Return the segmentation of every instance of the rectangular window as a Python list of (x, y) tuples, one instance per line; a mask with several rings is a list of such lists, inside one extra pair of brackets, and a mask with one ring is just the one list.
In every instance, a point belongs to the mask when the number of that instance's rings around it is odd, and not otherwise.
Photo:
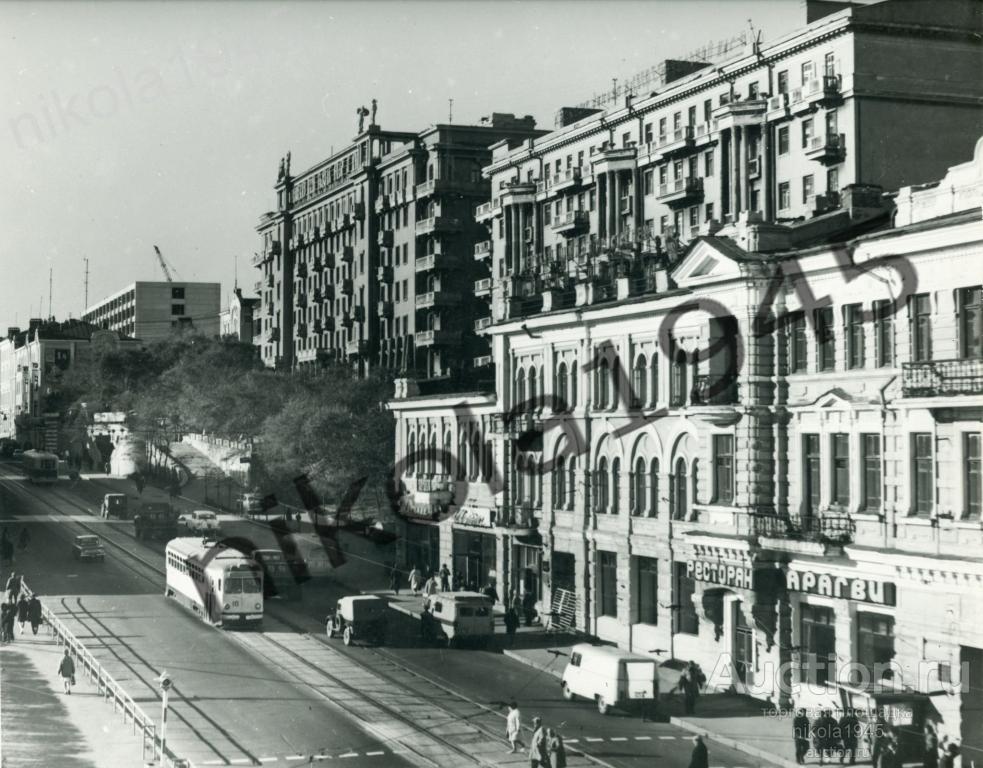
[(852, 369), (863, 368), (865, 363), (864, 344), (863, 308), (861, 304), (851, 304), (844, 308), (845, 327), (847, 348), (846, 352), (847, 362), (847, 368)]
[(817, 371), (830, 371), (835, 369), (835, 334), (832, 306), (815, 310), (814, 316), (817, 353)]
[(803, 682), (815, 685), (824, 685), (830, 680), (835, 678), (836, 653), (835, 648), (835, 626), (833, 609), (801, 603), (800, 607), (801, 615), (800, 622), (801, 678)]
[(185, 300), (185, 287), (172, 287), (171, 292), (171, 298), (175, 300)]
[(674, 591), (673, 602), (676, 620), (675, 633), (698, 635), (699, 631), (699, 619), (696, 608), (692, 599), (696, 589), (694, 579), (687, 575), (687, 567), (685, 562), (673, 562), (674, 576)]
[(788, 370), (790, 374), (807, 372), (807, 348), (806, 321), (804, 313), (800, 311), (790, 314), (788, 325)]
[(714, 212), (714, 205), (711, 201), (711, 203), (706, 203), (705, 208), (705, 221), (709, 222), (713, 220)]
[(789, 129), (786, 125), (779, 128), (777, 135), (778, 153), (780, 155), (788, 154), (790, 150)]
[(824, 74), (828, 76), (833, 76), (835, 73), (835, 53), (831, 52), (824, 55)]
[(699, 223), (699, 209), (697, 206), (689, 207), (688, 214), (690, 227), (696, 227)]
[(666, 136), (667, 132), (667, 119), (664, 117), (659, 119), (659, 132), (660, 140), (664, 140)]
[(980, 303), (983, 298), (983, 288), (977, 286), (968, 288), (964, 288), (959, 291), (959, 303), (960, 353), (963, 358), (978, 358), (983, 357), (983, 308)]
[(836, 168), (832, 168), (827, 171), (827, 193), (839, 193), (839, 170)]
[(981, 433), (971, 432), (963, 434), (964, 465), (965, 473), (964, 492), (965, 496), (964, 509), (964, 519), (981, 520), (981, 507), (983, 507), (983, 481), (981, 481)]
[(653, 194), (654, 174), (652, 170), (647, 170), (644, 174), (644, 194), (649, 195)]
[(801, 63), (801, 85), (806, 85), (813, 77), (814, 67), (811, 61)]
[(708, 151), (704, 153), (704, 174), (706, 177), (710, 177), (714, 175), (714, 155), (713, 151)]
[(861, 439), (863, 470), (863, 486), (862, 490), (863, 498), (863, 509), (868, 512), (879, 513), (881, 505), (881, 451), (880, 434), (862, 434)]
[(617, 553), (597, 550), (597, 570), (599, 602), (599, 615), (617, 617)]
[(653, 143), (653, 125), (650, 123), (646, 123), (644, 127), (644, 139), (646, 144), (650, 144)]
[(713, 435), (713, 452), (715, 492), (714, 499), (716, 503), (729, 504), (733, 502), (734, 496), (734, 439), (732, 435)]
[(185, 314), (185, 304), (172, 304), (171, 308), (171, 312), (172, 316), (183, 315)]
[(811, 201), (814, 195), (814, 176), (810, 174), (803, 177), (802, 182), (802, 204), (810, 204)]
[(832, 501), (840, 507), (849, 508), (850, 499), (849, 434), (837, 433), (831, 436), (831, 457)]
[(712, 99), (706, 99), (703, 103), (703, 119), (705, 123), (710, 123), (712, 118), (713, 105), (712, 104)]
[(876, 361), (877, 367), (888, 367), (893, 365), (894, 359), (894, 331), (893, 302), (889, 300), (879, 300), (874, 303)]
[(758, 82), (751, 82), (748, 87), (748, 100), (755, 100), (759, 98), (760, 91)]
[(928, 294), (919, 294), (909, 298), (909, 318), (911, 338), (911, 355), (914, 362), (930, 361), (932, 355), (931, 344), (931, 311), (930, 298)]
[(654, 625), (658, 624), (658, 560), (654, 558), (642, 557), (634, 557), (636, 573), (636, 602), (635, 611), (638, 623)]
[(821, 502), (821, 462), (819, 434), (803, 434), (803, 500), (806, 510), (811, 513), (818, 512)]
[(802, 148), (808, 148), (814, 133), (814, 124), (812, 118), (802, 121), (801, 128)]
[(784, 94), (788, 93), (789, 87), (789, 74), (787, 70), (778, 71), (777, 82), (777, 92), (780, 94)]
[(912, 513), (919, 516), (930, 516), (934, 507), (934, 475), (932, 443), (932, 435), (928, 433), (913, 433), (911, 437), (912, 471)]
[(781, 182), (778, 186), (778, 206), (780, 210), (786, 210), (790, 208), (790, 186), (789, 182)]
[(689, 107), (687, 111), (687, 124), (690, 126), (695, 126), (696, 122), (696, 117), (697, 109), (695, 105)]
[(858, 637), (857, 642), (857, 661), (861, 668), (868, 671), (872, 682), (880, 682), (894, 657), (894, 617), (871, 613), (857, 612)]
[(660, 230), (659, 230), (661, 234), (665, 234), (669, 226), (669, 222), (668, 215), (662, 215), (660, 218)]

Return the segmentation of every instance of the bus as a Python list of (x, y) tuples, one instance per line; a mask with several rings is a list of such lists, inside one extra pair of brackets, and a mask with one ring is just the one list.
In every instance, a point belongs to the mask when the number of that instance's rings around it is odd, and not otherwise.
[(51, 484), (56, 482), (58, 478), (58, 458), (55, 454), (34, 450), (28, 450), (23, 453), (22, 460), (22, 465), (26, 475), (30, 482), (36, 484)]
[(165, 596), (177, 600), (205, 622), (218, 627), (240, 626), (257, 627), (262, 624), (264, 606), (263, 569), (256, 562), (239, 551), (212, 540), (195, 537), (183, 537), (170, 540), (166, 548), (166, 579)]

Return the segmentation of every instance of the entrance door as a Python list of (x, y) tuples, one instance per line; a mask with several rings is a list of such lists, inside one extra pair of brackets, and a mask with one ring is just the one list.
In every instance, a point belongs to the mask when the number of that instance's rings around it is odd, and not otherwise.
[(748, 625), (742, 609), (742, 601), (734, 601), (733, 606), (733, 661), (737, 678), (741, 682), (746, 684), (751, 681), (751, 677), (753, 658), (753, 644), (754, 640), (753, 629)]

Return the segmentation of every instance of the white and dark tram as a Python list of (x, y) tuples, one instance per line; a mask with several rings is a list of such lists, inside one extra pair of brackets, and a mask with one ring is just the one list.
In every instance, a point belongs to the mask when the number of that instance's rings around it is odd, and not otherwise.
[(166, 581), (165, 596), (173, 598), (190, 609), (206, 622), (215, 626), (260, 626), (264, 610), (263, 573), (261, 566), (237, 550), (208, 539), (185, 537), (172, 539), (166, 547)]

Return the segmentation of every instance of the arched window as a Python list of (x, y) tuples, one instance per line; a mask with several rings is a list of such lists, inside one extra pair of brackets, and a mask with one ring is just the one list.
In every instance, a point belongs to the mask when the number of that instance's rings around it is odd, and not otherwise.
[(631, 510), (633, 515), (640, 515), (644, 514), (646, 505), (646, 463), (644, 458), (640, 457), (636, 459), (634, 472), (632, 479), (632, 487)]
[(542, 502), (543, 490), (542, 486), (543, 474), (542, 462), (530, 458), (529, 462), (531, 491), (530, 498), (531, 502), (536, 506), (540, 506)]
[(597, 393), (596, 402), (597, 408), (602, 409), (607, 408), (609, 403), (610, 366), (606, 358), (601, 360), (597, 373)]
[(614, 458), (611, 464), (611, 482), (610, 497), (611, 501), (610, 510), (612, 514), (620, 514), (620, 459)]
[(471, 438), (471, 448), (469, 452), (469, 461), (470, 463), (469, 480), (477, 480), (480, 474), (481, 460), (481, 442), (479, 434), (476, 432)]
[(648, 516), (657, 518), (659, 510), (659, 463), (658, 459), (652, 459), (649, 469), (649, 479), (648, 483), (649, 499)]
[(437, 473), (437, 438), (436, 433), (432, 433), (430, 440), (430, 446), (428, 458), (428, 470), (429, 474), (434, 475)]
[(632, 408), (639, 408), (646, 404), (647, 398), (647, 362), (644, 355), (639, 355), (636, 360), (632, 375), (631, 393), (630, 402)]
[(514, 397), (514, 401), (513, 405), (517, 407), (526, 400), (525, 374), (524, 370), (521, 366), (517, 371), (515, 380)]
[(410, 431), (407, 443), (407, 454), (405, 458), (406, 474), (411, 476), (414, 472), (419, 458), (417, 454), (416, 437), (415, 432)]
[(623, 373), (620, 358), (616, 356), (613, 361), (610, 372), (611, 382), (611, 400), (608, 407), (615, 408), (620, 408), (622, 403), (622, 385)]
[(557, 368), (555, 390), (555, 405), (554, 410), (560, 411), (564, 411), (568, 409), (569, 403), (567, 399), (568, 385), (567, 378), (568, 374), (567, 367), (565, 362), (561, 362)]
[(685, 405), (687, 397), (687, 363), (685, 350), (680, 349), (676, 349), (673, 354), (672, 360), (670, 386), (670, 405), (676, 407)]
[[(535, 366), (531, 366), (528, 373), (528, 390), (527, 397), (528, 401), (523, 408), (524, 411), (529, 412), (536, 410), (538, 403), (537, 374), (537, 370)], [(523, 403), (520, 399), (519, 403)]]
[(467, 455), (467, 440), (465, 430), (461, 429), (458, 436), (458, 453), (456, 458), (457, 468), (456, 476), (460, 480), (465, 479), (468, 456)]
[(444, 435), (443, 447), (439, 459), (439, 463), (441, 470), (441, 474), (453, 477), (452, 458), (453, 445), (451, 432), (447, 431)]
[(564, 456), (559, 456), (556, 460), (552, 471), (553, 487), (553, 496), (552, 503), (554, 507), (559, 508), (566, 506), (566, 462)]
[(569, 403), (571, 410), (577, 406), (578, 394), (578, 367), (575, 361), (571, 363), (570, 370), (570, 401)]
[(572, 511), (575, 507), (575, 501), (577, 482), (576, 469), (576, 457), (571, 457), (568, 463), (567, 491), (568, 495), (566, 501), (566, 507)]
[(681, 458), (677, 460), (673, 481), (672, 510), (673, 519), (680, 520), (686, 519), (687, 513), (687, 476), (685, 460)]
[(648, 396), (648, 400), (650, 407), (656, 407), (659, 398), (658, 387), (658, 353), (653, 353), (650, 363), (650, 369), (649, 382), (650, 392)]
[(596, 476), (597, 480), (596, 499), (596, 508), (599, 513), (604, 513), (608, 511), (609, 499), (608, 487), (609, 483), (608, 470), (608, 464), (606, 458), (602, 457), (599, 461)]

